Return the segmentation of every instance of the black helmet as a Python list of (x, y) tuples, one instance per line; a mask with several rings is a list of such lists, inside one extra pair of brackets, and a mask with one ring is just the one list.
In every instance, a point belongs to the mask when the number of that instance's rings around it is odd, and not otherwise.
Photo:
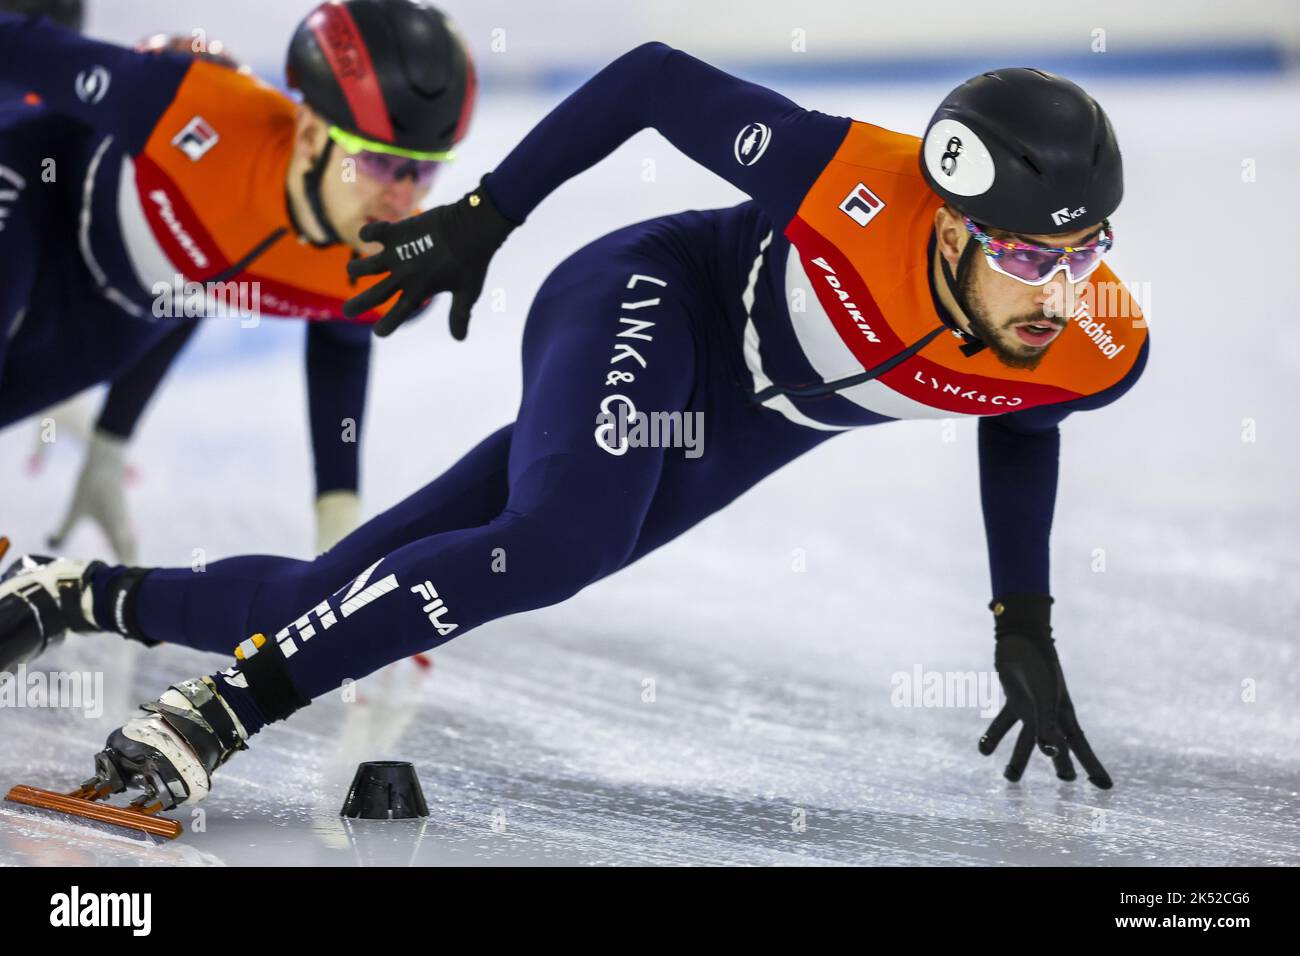
[(353, 138), (357, 147), (416, 155), (412, 158), (437, 159), (463, 137), (473, 106), (476, 84), (473, 64), (467, 50), (442, 13), (420, 0), (332, 0), (316, 7), (298, 26), (290, 43), (286, 69), (289, 86), (300, 90), (306, 103), (338, 130)]
[(1016, 233), (1043, 234), (1072, 231), (1098, 224), (1117, 209), (1123, 194), (1121, 154), (1111, 125), (1098, 103), (1076, 84), (1053, 74), (1029, 68), (1010, 68), (984, 73), (965, 82), (947, 96), (930, 120), (922, 144), (920, 162), (925, 180), (944, 200), (980, 224)]

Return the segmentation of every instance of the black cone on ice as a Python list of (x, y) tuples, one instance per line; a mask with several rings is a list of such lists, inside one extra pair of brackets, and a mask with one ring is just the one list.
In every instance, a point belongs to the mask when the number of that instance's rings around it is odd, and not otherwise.
[(359, 764), (340, 815), (353, 818), (370, 819), (406, 819), (428, 816), (429, 812), (414, 768), (409, 762), (387, 761), (372, 761)]

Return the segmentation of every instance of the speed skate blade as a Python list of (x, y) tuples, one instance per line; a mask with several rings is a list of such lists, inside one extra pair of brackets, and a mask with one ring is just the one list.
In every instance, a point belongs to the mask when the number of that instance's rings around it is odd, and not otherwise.
[(0, 561), (2, 561), (10, 546), (10, 542), (8, 538), (4, 536), (0, 536)]
[(175, 839), (184, 831), (180, 822), (156, 816), (162, 805), (158, 803), (141, 808), (114, 806), (96, 801), (99, 795), (85, 787), (71, 793), (58, 793), (24, 785), (17, 785), (7, 793), (5, 800), (37, 808), (75, 816), (101, 823), (122, 827), (167, 839)]

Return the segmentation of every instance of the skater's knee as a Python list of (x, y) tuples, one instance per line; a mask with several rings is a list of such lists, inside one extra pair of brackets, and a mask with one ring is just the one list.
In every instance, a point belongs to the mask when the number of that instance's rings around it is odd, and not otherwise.
[(587, 585), (619, 569), (625, 563), (634, 549), (637, 538), (637, 529), (617, 520), (584, 520), (571, 514), (558, 515), (543, 511), (512, 515), (508, 519), (521, 530), (529, 543), (526, 552), (527, 559), (548, 579), (562, 598), (571, 596)]

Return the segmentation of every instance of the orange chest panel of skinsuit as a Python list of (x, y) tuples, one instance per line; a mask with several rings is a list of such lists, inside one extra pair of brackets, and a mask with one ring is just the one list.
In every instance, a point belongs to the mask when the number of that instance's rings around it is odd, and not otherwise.
[[(862, 369), (874, 368), (921, 339), (939, 324), (930, 287), (929, 247), (935, 213), (943, 201), (929, 189), (918, 168), (919, 139), (855, 121), (837, 153), (807, 193), (785, 233), (792, 246), (788, 274), (816, 298), (815, 317), (791, 316), (794, 323), (829, 320), (838, 335), (800, 338), (806, 352), (821, 350), (823, 354), (807, 354), (813, 368), (844, 370), (846, 356), (831, 352), (847, 350)], [(1075, 313), (1034, 370), (1007, 367), (987, 348), (970, 355), (962, 351), (963, 340), (954, 334), (940, 334), (914, 355), (859, 390), (854, 400), (891, 417), (933, 417), (950, 414), (991, 415), (1093, 395), (1120, 382), (1136, 363), (1147, 335), (1146, 323), (1132, 295), (1104, 263), (1080, 285)]]
[[(199, 61), (192, 65), (171, 104), (159, 120), (143, 151), (124, 167), (119, 206), (123, 238), (130, 259), (146, 288), (181, 277), (188, 282), (234, 282), (254, 289), (262, 316), (314, 320), (342, 320), (341, 303), (379, 280), (369, 277), (353, 282), (345, 271), (352, 254), (347, 245), (316, 246), (299, 239), (289, 213), (286, 185), (295, 131), (295, 104), (262, 81), (222, 66)], [(383, 309), (368, 312), (360, 321), (376, 322)]]

